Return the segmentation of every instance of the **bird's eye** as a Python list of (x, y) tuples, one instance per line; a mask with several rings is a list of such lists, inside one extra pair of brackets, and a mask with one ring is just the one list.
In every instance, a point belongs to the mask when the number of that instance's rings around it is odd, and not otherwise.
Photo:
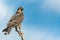
[(19, 8), (18, 9), (19, 11)]

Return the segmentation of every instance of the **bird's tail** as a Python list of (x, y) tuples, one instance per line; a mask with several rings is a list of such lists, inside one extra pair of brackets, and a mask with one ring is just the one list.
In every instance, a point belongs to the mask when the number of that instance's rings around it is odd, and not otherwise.
[(6, 32), (4, 34), (6, 35), (10, 33), (11, 29), (11, 28), (8, 27), (6, 28), (1, 32)]

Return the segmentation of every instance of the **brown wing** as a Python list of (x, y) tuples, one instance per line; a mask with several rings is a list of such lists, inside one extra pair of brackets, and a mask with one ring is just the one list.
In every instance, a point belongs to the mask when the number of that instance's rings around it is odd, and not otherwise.
[(10, 22), (14, 21), (15, 19), (18, 15), (16, 14), (14, 15), (13, 15), (9, 21)]
[(21, 23), (23, 19), (23, 13), (19, 14), (15, 14), (11, 19), (9, 22), (12, 22), (19, 23), (17, 22)]

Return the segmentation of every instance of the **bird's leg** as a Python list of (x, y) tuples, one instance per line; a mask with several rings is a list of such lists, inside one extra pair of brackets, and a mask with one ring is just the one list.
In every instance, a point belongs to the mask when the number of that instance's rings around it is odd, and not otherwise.
[(21, 24), (18, 24), (18, 27), (21, 31)]
[(23, 37), (23, 33), (21, 31), (21, 27), (20, 29), (18, 25), (16, 28), (16, 30), (21, 38), (23, 40), (24, 40)]

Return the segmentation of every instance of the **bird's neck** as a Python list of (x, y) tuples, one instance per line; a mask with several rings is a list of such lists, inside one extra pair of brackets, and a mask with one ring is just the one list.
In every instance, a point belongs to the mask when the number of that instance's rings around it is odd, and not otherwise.
[(22, 14), (24, 12), (20, 11), (17, 11), (16, 15), (17, 14)]

